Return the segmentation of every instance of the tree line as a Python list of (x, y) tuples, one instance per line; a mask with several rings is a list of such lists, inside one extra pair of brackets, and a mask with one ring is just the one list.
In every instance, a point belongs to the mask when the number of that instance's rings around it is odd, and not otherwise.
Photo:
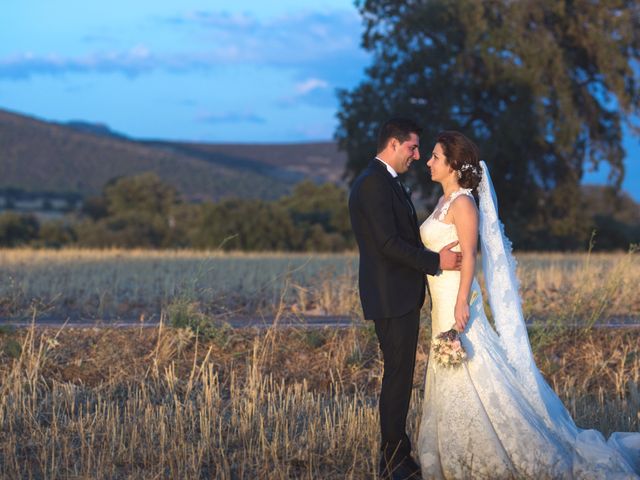
[[(298, 184), (290, 194), (273, 201), (234, 199), (196, 204), (184, 202), (173, 187), (161, 181), (154, 173), (114, 179), (105, 186), (101, 195), (84, 199), (81, 211), (62, 220), (41, 221), (34, 215), (6, 211), (0, 215), (0, 247), (29, 246), (47, 248), (74, 247), (99, 248), (184, 248), (253, 251), (294, 251), (341, 252), (355, 249), (347, 207), (347, 190), (333, 184), (317, 185), (308, 181)], [(586, 249), (592, 230), (596, 230), (596, 249), (628, 249), (631, 243), (640, 243), (640, 207), (628, 195), (616, 193), (613, 188), (592, 186), (583, 188), (582, 203), (575, 208), (592, 213), (588, 221), (581, 225), (566, 225), (572, 232), (581, 229), (581, 235), (569, 244), (563, 235), (554, 236), (552, 232), (537, 244), (533, 238), (525, 245), (515, 243), (516, 249), (547, 250)], [(428, 213), (428, 208), (419, 208), (423, 220)]]
[(183, 201), (176, 190), (152, 173), (113, 179), (105, 186), (101, 195), (85, 199), (81, 211), (62, 220), (39, 221), (36, 215), (6, 211), (0, 215), (0, 247), (29, 246), (55, 248), (70, 246), (97, 248), (184, 248), (259, 251), (344, 251), (354, 247), (346, 203), (348, 194), (344, 189), (332, 184), (317, 185), (311, 182), (302, 182), (295, 187), (292, 193), (274, 201), (247, 199), (227, 199), (219, 202), (189, 203)]

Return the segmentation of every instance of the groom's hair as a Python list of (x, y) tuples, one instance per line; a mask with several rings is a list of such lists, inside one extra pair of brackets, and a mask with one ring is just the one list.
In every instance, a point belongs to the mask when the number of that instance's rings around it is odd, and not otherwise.
[(386, 121), (381, 127), (378, 134), (377, 153), (383, 152), (391, 138), (394, 138), (401, 142), (401, 143), (409, 139), (411, 133), (414, 133), (419, 136), (422, 132), (422, 128), (415, 122), (412, 119), (400, 117), (393, 117)]

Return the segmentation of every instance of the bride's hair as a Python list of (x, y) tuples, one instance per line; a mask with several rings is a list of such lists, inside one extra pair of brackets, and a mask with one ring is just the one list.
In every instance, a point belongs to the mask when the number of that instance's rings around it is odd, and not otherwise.
[(475, 143), (461, 133), (456, 131), (444, 131), (439, 133), (436, 140), (442, 147), (448, 165), (457, 173), (459, 185), (463, 188), (469, 188), (475, 191), (481, 181), (482, 170), (480, 166), (479, 150)]

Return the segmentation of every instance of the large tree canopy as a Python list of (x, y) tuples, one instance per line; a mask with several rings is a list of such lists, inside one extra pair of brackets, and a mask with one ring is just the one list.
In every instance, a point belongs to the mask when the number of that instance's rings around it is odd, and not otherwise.
[[(393, 115), (410, 115), (424, 127), (421, 152), (424, 160), (428, 159), (436, 133), (443, 129), (460, 130), (475, 140), (491, 170), (500, 203), (502, 217), (517, 246), (526, 248), (553, 241), (556, 248), (576, 247), (588, 237), (589, 219), (581, 204), (580, 180), (585, 170), (605, 163), (609, 168), (611, 185), (619, 186), (624, 176), (622, 137), (624, 124), (637, 133), (639, 101), (640, 4), (633, 0), (369, 0), (356, 2), (365, 24), (362, 46), (373, 53), (373, 62), (366, 72), (367, 79), (351, 91), (340, 91), (339, 127), (335, 135), (348, 156), (347, 174), (353, 179), (365, 167), (375, 150), (375, 137), (380, 124)], [(428, 199), (437, 190), (427, 177), (423, 161), (412, 169), (412, 183), (419, 183)]]

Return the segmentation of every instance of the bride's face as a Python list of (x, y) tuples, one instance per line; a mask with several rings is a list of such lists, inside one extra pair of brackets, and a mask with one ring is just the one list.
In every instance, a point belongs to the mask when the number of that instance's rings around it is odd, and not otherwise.
[(441, 183), (453, 174), (453, 169), (448, 164), (441, 144), (437, 143), (434, 148), (430, 158), (427, 162), (428, 167), (433, 181)]

